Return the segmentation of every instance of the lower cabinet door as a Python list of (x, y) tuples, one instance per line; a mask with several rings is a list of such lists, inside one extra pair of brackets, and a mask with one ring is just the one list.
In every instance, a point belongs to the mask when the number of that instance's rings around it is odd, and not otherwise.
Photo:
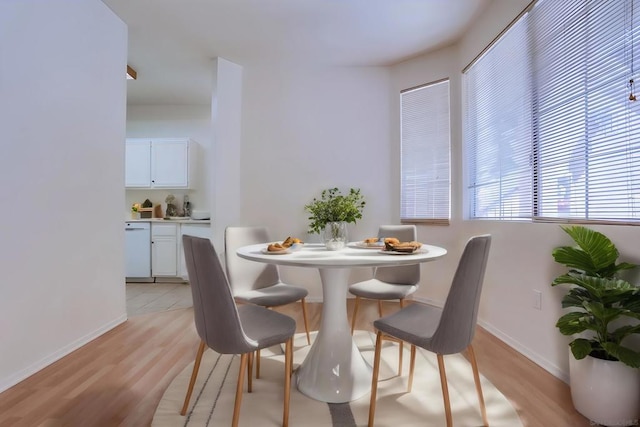
[(152, 238), (152, 276), (177, 276), (177, 242), (175, 236), (157, 236)]

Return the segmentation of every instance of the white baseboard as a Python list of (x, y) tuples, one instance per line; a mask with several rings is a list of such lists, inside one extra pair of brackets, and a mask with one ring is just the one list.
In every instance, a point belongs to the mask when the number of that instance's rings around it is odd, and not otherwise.
[(521, 354), (523, 355), (559, 379), (567, 383), (569, 382), (569, 376), (568, 372), (565, 372), (553, 363), (538, 354), (511, 337), (505, 334), (491, 325), (479, 319), (478, 321), (479, 325)]
[[(517, 340), (504, 333), (490, 324), (478, 318), (478, 324), (493, 335), (527, 358), (547, 371), (557, 378), (567, 383), (569, 382), (569, 375), (553, 363), (541, 356), (524, 345)], [(414, 300), (422, 303), (439, 307), (443, 306), (442, 302), (432, 300), (424, 298), (416, 297)]]
[(0, 393), (6, 390), (53, 363), (67, 355), (108, 331), (121, 324), (127, 320), (127, 315), (125, 314), (69, 344), (22, 370), (16, 373), (11, 375), (7, 378), (0, 380)]

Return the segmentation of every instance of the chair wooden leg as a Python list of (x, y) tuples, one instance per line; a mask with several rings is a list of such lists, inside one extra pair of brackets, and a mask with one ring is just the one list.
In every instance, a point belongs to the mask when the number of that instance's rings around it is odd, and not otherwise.
[(256, 379), (259, 379), (260, 375), (260, 350), (258, 350), (257, 349), (255, 358), (256, 374)]
[(252, 371), (253, 365), (254, 353), (252, 352), (248, 354), (248, 358), (247, 369), (248, 379), (247, 377), (248, 382), (247, 387), (248, 385), (248, 393), (252, 393)]
[(451, 410), (447, 381), (443, 355), (437, 353), (437, 357), (440, 375), (443, 398), (444, 402), (447, 427), (451, 427), (453, 426)]
[(308, 345), (310, 345), (310, 336), (308, 322), (307, 311), (305, 298), (302, 298), (301, 302), (303, 314), (303, 319), (305, 327), (306, 334)]
[[(399, 357), (398, 372), (398, 376), (402, 376), (403, 360), (403, 352), (404, 348), (403, 341), (399, 339)], [(404, 306), (404, 301), (401, 297), (399, 300), (401, 310)]]
[(415, 364), (416, 347), (415, 345), (411, 345), (410, 366), (409, 376), (408, 383), (408, 392), (411, 392), (412, 388)]
[(382, 317), (383, 315), (383, 313), (382, 300), (378, 300), (378, 307), (379, 317)]
[(355, 299), (354, 308), (352, 318), (351, 334), (353, 335), (355, 327), (357, 313), (360, 300), (360, 297), (356, 296)]
[(378, 331), (377, 333), (375, 350), (374, 357), (374, 364), (372, 377), (372, 381), (370, 402), (368, 423), (368, 427), (373, 427), (374, 421), (376, 400), (377, 390), (377, 384), (379, 373), (381, 354), (382, 336), (382, 332)]
[(290, 399), (291, 381), (292, 363), (293, 353), (292, 355), (293, 338), (291, 338), (286, 341), (285, 350), (285, 377), (284, 398), (283, 421), (282, 426), (287, 427), (288, 425)]
[(244, 374), (247, 364), (249, 354), (245, 353), (241, 355), (239, 372), (238, 377), (236, 392), (234, 409), (232, 421), (232, 427), (237, 427), (239, 419), (243, 388)]
[(182, 409), (180, 414), (184, 416), (186, 412), (197, 376), (203, 354), (206, 348), (206, 345), (204, 341), (201, 341), (197, 352), (191, 377), (187, 392), (185, 398)]
[(398, 341), (399, 349), (399, 355), (398, 372), (398, 376), (400, 376), (402, 375), (403, 363), (403, 358), (404, 342), (401, 340)]
[(481, 411), (484, 426), (488, 427), (489, 425), (487, 417), (486, 408), (482, 390), (480, 380), (479, 373), (474, 351), (472, 345), (469, 345), (467, 349), (471, 363), (477, 392)]

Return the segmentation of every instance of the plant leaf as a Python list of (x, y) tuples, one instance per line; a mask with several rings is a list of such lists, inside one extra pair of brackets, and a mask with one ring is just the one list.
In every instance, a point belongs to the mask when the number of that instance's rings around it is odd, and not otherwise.
[(586, 253), (590, 261), (586, 264), (594, 270), (583, 270), (587, 273), (600, 276), (599, 271), (607, 268), (615, 263), (619, 255), (618, 250), (608, 237), (601, 233), (589, 228), (582, 226), (561, 227), (576, 243), (581, 250)]
[(574, 312), (570, 312), (560, 317), (557, 322), (556, 325), (563, 335), (571, 335), (583, 332), (588, 329), (591, 330), (596, 330), (595, 326), (588, 313), (575, 311)]
[(573, 341), (569, 344), (571, 349), (572, 353), (577, 360), (581, 360), (591, 353), (592, 349), (592, 345), (591, 341), (582, 338), (578, 338)]
[(640, 368), (640, 353), (615, 343), (609, 342), (606, 343), (602, 343), (603, 348), (611, 355), (613, 356), (621, 362), (633, 368)]
[(620, 327), (609, 333), (609, 337), (611, 341), (618, 344), (627, 336), (636, 333), (640, 333), (640, 324), (635, 325), (627, 325)]
[(574, 307), (578, 307), (582, 308), (585, 301), (590, 301), (591, 297), (590, 293), (583, 288), (575, 287), (570, 289), (568, 293), (563, 297), (562, 302), (562, 308)]

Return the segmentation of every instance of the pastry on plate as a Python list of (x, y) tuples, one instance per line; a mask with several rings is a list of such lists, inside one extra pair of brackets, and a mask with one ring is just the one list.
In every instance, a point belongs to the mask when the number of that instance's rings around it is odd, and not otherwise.
[(385, 241), (385, 250), (389, 251), (400, 252), (405, 252), (412, 253), (419, 249), (422, 245), (421, 243), (416, 241), (404, 242), (393, 243)]
[(273, 243), (268, 245), (267, 250), (270, 252), (278, 252), (286, 250), (288, 248), (279, 243)]
[(286, 248), (288, 248), (296, 244), (300, 244), (302, 243), (301, 239), (289, 236), (283, 241), (281, 245)]

